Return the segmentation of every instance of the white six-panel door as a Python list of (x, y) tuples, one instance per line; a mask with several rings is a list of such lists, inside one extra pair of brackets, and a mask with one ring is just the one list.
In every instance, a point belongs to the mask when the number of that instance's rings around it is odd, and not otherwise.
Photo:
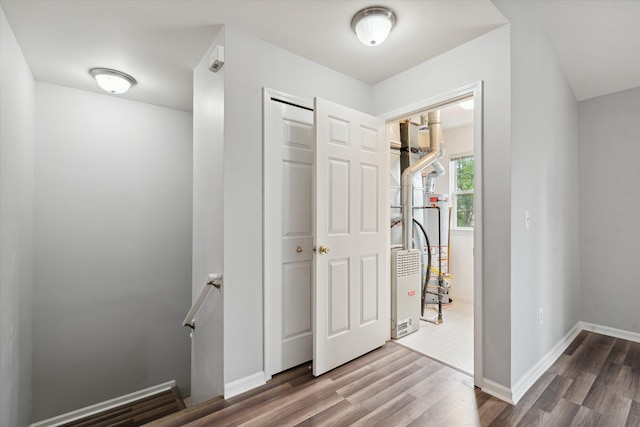
[(389, 328), (388, 316), (385, 310), (389, 276), (388, 269), (388, 150), (385, 143), (384, 120), (317, 98), (314, 102), (316, 163), (315, 168), (315, 204), (313, 208), (316, 247), (314, 289), (313, 374), (317, 376), (358, 357), (384, 344)]
[(270, 325), (266, 338), (269, 342), (269, 375), (274, 374), (298, 365), (312, 359), (312, 300), (311, 296), (313, 268), (312, 215), (312, 175), (314, 156), (313, 111), (272, 100), (269, 103), (269, 119), (268, 128), (270, 144), (265, 156), (269, 158), (270, 182), (275, 186), (270, 193), (269, 209), (270, 226), (269, 235), (274, 237), (267, 243), (266, 250), (270, 251), (271, 265), (269, 269), (269, 311)]

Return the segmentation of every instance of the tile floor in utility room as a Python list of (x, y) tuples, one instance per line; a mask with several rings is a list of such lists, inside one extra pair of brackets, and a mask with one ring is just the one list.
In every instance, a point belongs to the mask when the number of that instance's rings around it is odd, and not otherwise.
[[(473, 340), (474, 336), (473, 323), (473, 305), (454, 300), (449, 306), (443, 307), (443, 323), (438, 325), (422, 320), (420, 322), (420, 330), (398, 340), (397, 343), (430, 357), (467, 374), (473, 375), (474, 362), (473, 353)], [(437, 318), (437, 306), (430, 305), (425, 311), (425, 318)]]

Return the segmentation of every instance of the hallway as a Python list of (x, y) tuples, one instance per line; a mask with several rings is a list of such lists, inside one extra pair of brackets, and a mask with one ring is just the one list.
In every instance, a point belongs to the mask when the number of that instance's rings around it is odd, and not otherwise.
[(276, 376), (264, 386), (227, 400), (215, 399), (152, 423), (152, 427), (203, 426), (268, 426), (302, 426), (321, 425), (344, 426), (506, 426), (577, 425), (588, 426), (637, 426), (640, 422), (640, 344), (633, 342), (583, 331), (514, 407), (475, 388), (470, 377), (392, 342), (366, 355), (317, 378), (312, 376), (308, 365), (301, 365)]

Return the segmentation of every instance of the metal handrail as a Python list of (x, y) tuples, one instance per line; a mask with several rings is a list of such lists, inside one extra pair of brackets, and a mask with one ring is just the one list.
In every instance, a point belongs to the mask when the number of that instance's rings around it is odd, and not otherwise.
[(207, 280), (203, 285), (199, 292), (197, 297), (191, 308), (183, 321), (183, 326), (187, 326), (195, 330), (195, 318), (200, 308), (210, 292), (212, 287), (215, 287), (216, 289), (220, 289), (222, 284), (222, 276), (221, 272), (216, 274), (209, 274)]

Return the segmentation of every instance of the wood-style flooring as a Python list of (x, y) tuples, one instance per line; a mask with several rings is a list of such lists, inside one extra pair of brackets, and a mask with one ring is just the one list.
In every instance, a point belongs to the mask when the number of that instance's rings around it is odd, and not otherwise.
[(217, 399), (192, 407), (149, 424), (154, 427), (189, 426), (434, 426), (442, 427), (473, 426), (640, 426), (640, 343), (632, 342), (583, 331), (544, 375), (538, 380), (514, 407), (474, 388), (472, 378), (392, 342), (360, 358), (317, 378), (312, 377), (309, 365), (303, 365), (277, 375), (264, 386), (227, 400)]
[(118, 406), (114, 408), (73, 421), (64, 424), (60, 427), (137, 427), (179, 411), (185, 408), (177, 388), (175, 388), (132, 402)]

